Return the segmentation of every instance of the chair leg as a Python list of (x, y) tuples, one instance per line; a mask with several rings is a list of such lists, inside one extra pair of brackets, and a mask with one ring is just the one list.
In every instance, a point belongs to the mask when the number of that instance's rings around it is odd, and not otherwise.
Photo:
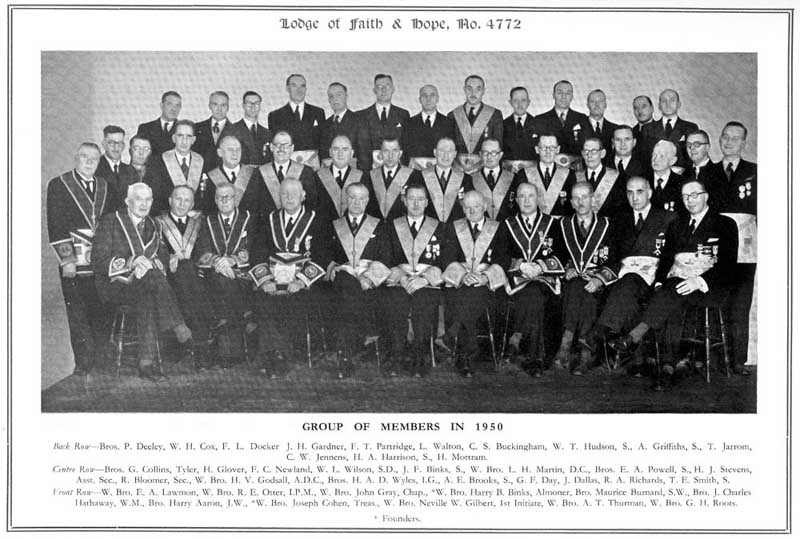
[(435, 350), (434, 341), (434, 332), (432, 331), (430, 336), (429, 343), (432, 368), (436, 368)]
[(306, 319), (306, 345), (307, 357), (308, 367), (312, 369), (312, 360), (311, 343), (310, 324), (307, 316)]
[(380, 338), (376, 338), (373, 343), (375, 348), (375, 353), (378, 372), (380, 375), (381, 369), (381, 359), (379, 342)]
[(119, 315), (119, 322), (116, 326), (117, 320), (115, 316), (115, 326), (112, 330), (116, 329), (116, 370), (117, 378), (120, 379), (121, 365), (124, 348), (124, 336), (125, 329), (126, 315), (124, 312)]
[(726, 377), (731, 378), (730, 360), (727, 339), (727, 329), (723, 318), (722, 309), (720, 308), (718, 309), (720, 328), (720, 333), (722, 345), (724, 362)]
[(323, 352), (326, 359), (328, 358), (328, 350), (326, 333), (324, 321), (325, 323), (322, 313), (321, 305), (317, 304), (317, 310), (320, 327), (323, 348)]
[(506, 351), (508, 343), (508, 335), (510, 320), (510, 316), (512, 304), (510, 300), (506, 304), (506, 309), (504, 326), (503, 333), (501, 353), (500, 354), (501, 358), (506, 358)]
[(711, 364), (710, 360), (711, 354), (711, 334), (709, 310), (707, 306), (704, 310), (704, 332), (705, 350), (706, 356), (705, 360), (706, 366), (706, 382), (710, 384), (710, 374)]
[(155, 341), (156, 349), (156, 361), (158, 370), (161, 375), (164, 375), (163, 365), (162, 360), (160, 348), (160, 343), (158, 337), (157, 337)]
[(492, 320), (488, 306), (485, 310), (488, 328), (488, 335), (490, 343), (491, 354), (492, 358), (495, 368), (495, 370), (499, 370), (500, 365), (499, 362), (495, 346), (495, 341)]

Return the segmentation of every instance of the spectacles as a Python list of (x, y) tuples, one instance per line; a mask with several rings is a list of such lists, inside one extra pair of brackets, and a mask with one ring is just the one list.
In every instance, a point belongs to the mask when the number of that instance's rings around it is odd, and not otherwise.
[(216, 200), (224, 201), (233, 200), (235, 199), (235, 195), (220, 195), (216, 197), (218, 199)]
[(682, 199), (683, 201), (692, 200), (692, 201), (697, 200), (700, 195), (707, 194), (707, 192), (694, 192), (696, 193), (685, 194), (687, 195), (682, 195)]
[(709, 143), (705, 142), (691, 142), (693, 143), (688, 143), (687, 142), (686, 147), (690, 149), (695, 149), (700, 148), (700, 147), (705, 145), (709, 145)]
[(293, 145), (293, 143), (286, 143), (278, 144), (272, 143), (272, 146), (277, 149), (282, 151), (290, 149)]
[(485, 156), (493, 158), (498, 156), (502, 154), (504, 152), (500, 151), (482, 151), (481, 154)]
[(601, 149), (583, 149), (582, 152), (583, 153), (587, 155), (597, 155), (603, 150)]
[(539, 146), (539, 149), (543, 151), (554, 152), (558, 150), (559, 146)]

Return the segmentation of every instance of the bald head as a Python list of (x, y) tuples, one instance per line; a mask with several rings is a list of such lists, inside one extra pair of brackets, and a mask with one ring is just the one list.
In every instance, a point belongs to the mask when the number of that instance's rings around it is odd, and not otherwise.
[(483, 219), (486, 207), (486, 202), (483, 195), (473, 190), (464, 194), (462, 202), (463, 208), (467, 218), (470, 223), (478, 223)]
[(285, 179), (280, 185), (280, 195), (282, 208), (288, 213), (293, 214), (300, 209), (305, 199), (306, 194), (300, 181), (293, 179)]
[(432, 85), (425, 85), (419, 89), (419, 101), (421, 105), (423, 113), (428, 114), (435, 114), (439, 98), (438, 89)]

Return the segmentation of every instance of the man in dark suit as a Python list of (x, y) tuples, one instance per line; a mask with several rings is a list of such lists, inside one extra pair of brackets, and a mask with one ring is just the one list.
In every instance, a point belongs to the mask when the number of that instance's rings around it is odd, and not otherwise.
[(169, 207), (168, 198), (174, 187), (178, 185), (188, 184), (196, 193), (196, 204), (200, 207), (205, 207), (205, 201), (199, 199), (202, 193), (203, 188), (202, 184), (205, 180), (203, 156), (191, 150), (196, 138), (194, 134), (194, 124), (188, 120), (178, 120), (173, 128), (173, 149), (164, 152), (156, 159), (151, 159), (147, 166), (151, 173), (151, 186), (154, 198), (151, 210), (157, 215)]
[(432, 85), (425, 85), (419, 89), (419, 101), (422, 108), (421, 112), (411, 117), (406, 124), (403, 133), (403, 140), (401, 144), (403, 149), (403, 163), (407, 164), (415, 158), (433, 158), (436, 145), (441, 138), (453, 138), (455, 127), (452, 119), (440, 113), (437, 109), (439, 98), (438, 89)]
[(661, 140), (652, 148), (651, 169), (652, 169), (651, 182), (653, 189), (653, 196), (651, 201), (654, 206), (670, 211), (676, 211), (683, 214), (684, 208), (681, 199), (681, 183), (684, 179), (671, 169), (677, 160), (677, 146), (673, 142), (666, 140)]
[(218, 142), (224, 137), (234, 132), (232, 123), (228, 120), (227, 115), (229, 108), (229, 95), (223, 91), (216, 91), (209, 95), (209, 102), (208, 106), (211, 112), (211, 117), (195, 124), (195, 132), (196, 140), (192, 149), (203, 157), (203, 172), (207, 172), (219, 165), (217, 153)]
[(249, 211), (252, 218), (257, 220), (258, 214), (262, 203), (259, 198), (262, 192), (261, 184), (262, 180), (254, 166), (241, 163), (242, 148), (238, 138), (232, 135), (227, 135), (219, 140), (217, 155), (222, 164), (207, 173), (207, 179), (204, 183), (205, 192), (203, 196), (206, 205), (200, 209), (207, 214), (216, 213), (218, 209), (216, 201), (216, 191), (220, 186), (233, 185), (236, 196), (236, 206), (240, 212)]
[(612, 141), (614, 132), (618, 125), (606, 119), (604, 115), (607, 108), (607, 102), (605, 94), (602, 89), (595, 89), (588, 94), (587, 99), (587, 106), (589, 113), (587, 120), (581, 131), (583, 137), (594, 136), (602, 140), (604, 148), (608, 149), (612, 148)]
[(621, 179), (619, 173), (616, 169), (604, 166), (603, 161), (606, 151), (601, 140), (593, 136), (589, 136), (584, 140), (582, 154), (585, 165), (585, 170), (572, 172), (563, 189), (570, 194), (574, 183), (589, 182), (593, 188), (593, 209), (599, 216), (612, 217), (622, 208), (626, 207), (624, 179)]
[(485, 83), (482, 77), (473, 74), (467, 77), (464, 83), (465, 103), (452, 110), (448, 115), (455, 122), (455, 136), (454, 140), (458, 154), (476, 154), (480, 149), (481, 145), (486, 138), (494, 138), (503, 143), (503, 120), (501, 112), (493, 106), (483, 103), (482, 99), (485, 92)]
[(664, 89), (659, 96), (659, 106), (662, 116), (659, 121), (650, 123), (642, 128), (643, 150), (648, 156), (657, 142), (663, 139), (672, 141), (678, 149), (676, 165), (686, 170), (690, 162), (685, 147), (685, 139), (688, 134), (698, 129), (697, 124), (682, 119), (678, 115), (681, 103), (678, 93), (672, 89)]
[(151, 145), (152, 151), (151, 158), (156, 159), (160, 157), (162, 153), (172, 148), (174, 144), (172, 140), (172, 136), (178, 116), (181, 110), (182, 102), (180, 94), (174, 91), (167, 91), (162, 95), (160, 104), (161, 112), (161, 116), (153, 121), (140, 124), (137, 130), (137, 135), (149, 140)]
[(386, 139), (381, 144), (382, 166), (370, 170), (368, 184), (374, 194), (370, 201), (366, 212), (385, 221), (390, 222), (404, 214), (405, 210), (401, 195), (404, 193), (406, 184), (412, 180), (423, 182), (419, 171), (401, 165), (403, 152), (397, 139)]
[(580, 157), (584, 135), (580, 132), (586, 121), (586, 116), (569, 108), (573, 98), (573, 86), (569, 81), (561, 80), (555, 84), (553, 90), (554, 108), (535, 117), (543, 131), (556, 133), (561, 152)]
[(633, 135), (636, 141), (636, 144), (634, 152), (638, 158), (643, 163), (648, 163), (650, 156), (646, 153), (644, 141), (642, 135), (642, 130), (644, 126), (653, 122), (653, 115), (654, 109), (652, 101), (647, 95), (641, 95), (634, 98), (633, 103), (633, 112), (637, 122), (632, 129)]
[(106, 322), (107, 314), (101, 303), (95, 286), (93, 270), (91, 264), (93, 239), (100, 217), (114, 210), (112, 200), (116, 200), (116, 195), (101, 176), (94, 176), (101, 156), (99, 148), (93, 143), (82, 143), (76, 152), (74, 169), (50, 180), (47, 187), (47, 225), (50, 244), (54, 250), (59, 262), (61, 287), (64, 299), (75, 366), (73, 374), (83, 376), (89, 373), (95, 364), (101, 361), (105, 343), (108, 336)]
[(96, 175), (101, 177), (112, 186), (117, 198), (108, 202), (113, 210), (124, 206), (124, 201), (128, 186), (141, 180), (133, 166), (120, 161), (125, 145), (124, 139), (125, 133), (121, 127), (109, 125), (103, 128), (103, 139), (102, 144), (104, 151), (96, 170)]
[(630, 208), (617, 214), (612, 221), (612, 229), (616, 244), (617, 259), (609, 268), (620, 277), (611, 287), (601, 314), (588, 337), (578, 341), (592, 352), (602, 345), (606, 336), (617, 336), (632, 329), (638, 321), (640, 314), (640, 303), (650, 296), (669, 224), (677, 217), (677, 213), (651, 205), (652, 188), (645, 177), (633, 176), (626, 181), (627, 197)]
[(319, 210), (321, 187), (319, 179), (311, 167), (294, 161), (291, 158), (294, 148), (291, 136), (286, 131), (279, 131), (274, 134), (270, 147), (274, 160), (265, 164), (258, 168), (261, 181), (259, 186), (260, 192), (258, 199), (260, 203), (259, 212), (262, 217), (267, 217), (271, 211), (281, 209), (280, 186), (286, 179), (294, 179), (300, 181), (303, 187), (303, 193), (304, 206), (310, 210)]
[(669, 382), (676, 383), (689, 367), (688, 362), (682, 360), (675, 366), (674, 359), (679, 351), (681, 314), (686, 305), (697, 305), (708, 296), (721, 300), (733, 282), (738, 248), (738, 234), (736, 224), (733, 220), (716, 212), (708, 207), (709, 194), (704, 184), (695, 180), (690, 180), (683, 185), (681, 193), (687, 212), (680, 215), (669, 225), (655, 278), (656, 290), (652, 297), (640, 323), (624, 336), (612, 342), (612, 346), (619, 351), (627, 352), (640, 342), (647, 331), (652, 328), (658, 330), (666, 328), (666, 349), (662, 362), (661, 383), (656, 385), (656, 389), (664, 388)]
[(514, 200), (518, 178), (512, 171), (502, 168), (500, 164), (505, 154), (501, 150), (499, 141), (488, 137), (481, 146), (481, 154), (483, 165), (478, 171), (471, 175), (473, 188), (484, 197), (484, 208), (489, 218), (501, 223), (518, 211)]
[(193, 334), (184, 322), (173, 291), (166, 278), (169, 256), (163, 240), (161, 227), (149, 215), (153, 199), (150, 187), (142, 183), (130, 185), (126, 201), (127, 209), (108, 214), (101, 219), (95, 239), (92, 260), (98, 294), (103, 302), (113, 305), (129, 305), (137, 320), (139, 373), (140, 377), (156, 382), (166, 381), (166, 377), (160, 369), (154, 369), (153, 362), (157, 353), (157, 340), (160, 332), (172, 330), (181, 344), (189, 344)]
[(503, 120), (503, 155), (505, 160), (512, 161), (536, 161), (536, 153), (534, 148), (537, 141), (536, 137), (542, 132), (537, 131), (535, 119), (527, 110), (530, 104), (530, 99), (526, 88), (520, 86), (511, 88), (509, 102), (514, 112)]
[[(715, 164), (709, 157), (710, 139), (706, 131), (698, 130), (689, 134), (686, 138), (686, 146), (691, 163), (690, 167), (683, 174), (685, 180), (696, 179), (705, 182), (709, 181), (712, 168)], [(713, 207), (715, 203), (715, 199), (711, 197), (710, 202)]]
[[(317, 153), (319, 148), (321, 127), (325, 120), (324, 109), (305, 102), (306, 92), (306, 78), (300, 74), (291, 74), (286, 80), (286, 89), (289, 95), (289, 102), (281, 108), (271, 111), (268, 115), (268, 126), (272, 132), (285, 131), (290, 134), (294, 143), (294, 152), (314, 152), (304, 156), (304, 161), (317, 168), (320, 157)], [(313, 154), (317, 156), (316, 160), (313, 159)]]
[(436, 159), (435, 166), (424, 169), (421, 174), (430, 199), (426, 207), (426, 213), (444, 223), (448, 223), (464, 217), (462, 202), (464, 193), (473, 189), (471, 176), (452, 166), (456, 156), (456, 146), (452, 139), (444, 138), (438, 142), (434, 152)]
[(757, 164), (742, 159), (742, 154), (746, 146), (747, 128), (739, 122), (733, 121), (725, 124), (718, 142), (724, 158), (720, 162), (713, 165), (708, 183), (709, 193), (709, 202), (713, 208), (736, 220), (739, 231), (740, 250), (735, 271), (736, 278), (734, 283), (733, 294), (728, 305), (727, 315), (732, 325), (734, 360), (734, 371), (741, 374), (749, 374), (749, 369), (743, 367), (748, 358), (749, 332), (749, 318), (752, 301), (756, 268), (756, 253), (754, 249), (757, 231)]
[(345, 194), (347, 186), (353, 183), (363, 184), (368, 191), (366, 205), (373, 196), (369, 182), (369, 174), (356, 168), (351, 165), (354, 153), (351, 143), (345, 135), (340, 135), (334, 138), (328, 152), (331, 158), (331, 165), (320, 169), (317, 173), (321, 187), (319, 192), (320, 200), (318, 205), (320, 216), (325, 219), (331, 221), (342, 217), (348, 206), (348, 202)]
[(376, 97), (376, 103), (357, 112), (359, 127), (357, 149), (358, 168), (365, 171), (370, 171), (373, 167), (373, 151), (379, 150), (383, 140), (390, 139), (403, 140), (403, 130), (409, 118), (408, 110), (392, 105), (391, 101), (394, 91), (392, 76), (385, 74), (377, 74), (374, 79), (374, 86), (373, 91)]
[(639, 160), (635, 151), (637, 143), (630, 126), (624, 125), (620, 125), (614, 130), (612, 142), (613, 146), (613, 151), (608, 154), (606, 158), (606, 165), (617, 170), (621, 178), (629, 178), (635, 176), (642, 176), (646, 173), (644, 167)]
[(517, 184), (525, 182), (532, 184), (537, 189), (537, 201), (540, 211), (549, 215), (560, 216), (571, 213), (572, 209), (568, 199), (567, 189), (568, 185), (567, 181), (572, 181), (570, 168), (559, 165), (554, 161), (560, 150), (556, 134), (551, 132), (543, 132), (539, 134), (536, 150), (539, 159), (534, 166), (521, 169), (517, 174)]
[(356, 146), (358, 138), (358, 120), (355, 112), (348, 109), (348, 88), (340, 82), (334, 82), (329, 85), (327, 92), (328, 100), (333, 112), (324, 122), (321, 129), (319, 152), (320, 160), (327, 162), (328, 155), (334, 138), (344, 134), (348, 138), (356, 156), (358, 154)]
[(267, 128), (258, 123), (262, 99), (260, 95), (253, 91), (245, 91), (242, 104), (244, 114), (242, 119), (233, 124), (234, 134), (240, 141), (242, 145), (242, 164), (261, 166), (272, 158), (269, 148), (269, 133)]
[(130, 163), (137, 175), (138, 181), (150, 184), (148, 173), (148, 163), (152, 150), (150, 142), (145, 138), (135, 134), (130, 140), (129, 152), (130, 156)]

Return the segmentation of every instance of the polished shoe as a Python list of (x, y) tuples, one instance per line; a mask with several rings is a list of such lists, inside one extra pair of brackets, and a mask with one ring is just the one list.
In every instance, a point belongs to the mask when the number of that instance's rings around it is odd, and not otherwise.
[(609, 346), (616, 351), (620, 353), (629, 353), (633, 351), (637, 345), (637, 343), (634, 343), (633, 339), (630, 334), (626, 334), (609, 342)]
[(531, 358), (526, 364), (524, 368), (527, 373), (532, 377), (537, 378), (541, 378), (544, 369), (544, 365), (542, 359), (538, 358)]
[(666, 391), (672, 389), (673, 377), (675, 370), (671, 365), (664, 365), (661, 370), (661, 372), (657, 378), (651, 389), (655, 391), (660, 392)]
[(585, 375), (588, 371), (591, 364), (593, 360), (593, 356), (591, 352), (585, 348), (581, 350), (579, 363), (576, 368), (571, 373), (576, 376), (581, 376)]
[(592, 339), (588, 337), (582, 337), (578, 339), (578, 343), (582, 348), (587, 350), (593, 354), (596, 352), (596, 348)]
[(167, 377), (159, 370), (155, 369), (152, 365), (148, 365), (139, 368), (138, 374), (140, 378), (146, 379), (151, 381), (155, 383), (158, 383), (167, 381)]
[(559, 348), (559, 349), (555, 357), (555, 365), (560, 368), (567, 368), (569, 367), (571, 352), (571, 346), (563, 346)]

